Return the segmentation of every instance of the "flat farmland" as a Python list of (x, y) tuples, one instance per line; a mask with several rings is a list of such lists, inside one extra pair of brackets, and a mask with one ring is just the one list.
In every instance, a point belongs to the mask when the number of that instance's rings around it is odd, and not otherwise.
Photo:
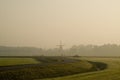
[(17, 65), (30, 64), (37, 64), (41, 62), (39, 61), (38, 61), (33, 58), (0, 58), (0, 66), (10, 66)]
[[(42, 80), (40, 79), (50, 78), (59, 77), (77, 74), (91, 72), (91, 71), (95, 71), (98, 69), (96, 68), (102, 69), (104, 69), (100, 67), (105, 64), (99, 63), (89, 62), (89, 61), (77, 59), (65, 57), (32, 57), (26, 58), (28, 57), (20, 58), (16, 57), (12, 58), (11, 57), (9, 58), (5, 57), (7, 58), (1, 58), (0, 75), (0, 79), (3, 80), (31, 80), (38, 79)], [(100, 64), (101, 66), (97, 65)], [(40, 65), (39, 63), (40, 60)]]
[(55, 78), (42, 79), (45, 80), (120, 80), (120, 58), (96, 58), (92, 57), (94, 58), (83, 58), (83, 59), (96, 62), (101, 62), (107, 64), (107, 68), (104, 70), (103, 70), (92, 72), (85, 73), (79, 74), (68, 76)]

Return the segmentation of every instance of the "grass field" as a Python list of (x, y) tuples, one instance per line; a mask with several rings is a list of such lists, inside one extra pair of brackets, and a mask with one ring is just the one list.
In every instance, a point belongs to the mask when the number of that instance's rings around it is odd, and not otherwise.
[[(3, 80), (30, 80), (39, 79), (50, 78), (62, 76), (71, 75), (76, 74), (89, 72), (98, 70), (93, 66), (98, 66), (95, 63), (89, 62), (85, 60), (78, 60), (69, 58), (57, 57), (34, 57), (32, 58), (5, 58), (1, 58), (1, 62), (2, 66), (0, 66), (1, 67), (0, 70), (1, 68), (0, 75), (0, 79)], [(23, 65), (17, 66), (18, 65), (21, 63), (23, 64), (24, 62), (24, 59), (30, 59), (34, 60), (35, 59), (36, 61), (40, 61), (42, 63), (38, 64), (32, 64), (34, 63), (30, 61), (32, 60), (27, 60), (31, 62), (30, 65)], [(7, 64), (11, 65), (15, 65), (13, 66), (8, 66), (6, 67), (5, 65), (9, 65)], [(26, 64), (30, 63), (25, 61), (26, 63), (24, 64), (28, 63)], [(5, 63), (6, 60), (6, 64)], [(101, 64), (100, 62), (99, 64)]]
[(32, 58), (0, 58), (0, 66), (6, 66), (15, 65), (28, 64), (35, 64), (40, 63), (40, 62)]
[(107, 68), (107, 69), (100, 71), (91, 72), (85, 73), (74, 75), (62, 77), (55, 78), (43, 79), (41, 80), (120, 80), (120, 58), (83, 58), (90, 61), (97, 61), (105, 63), (108, 65)]

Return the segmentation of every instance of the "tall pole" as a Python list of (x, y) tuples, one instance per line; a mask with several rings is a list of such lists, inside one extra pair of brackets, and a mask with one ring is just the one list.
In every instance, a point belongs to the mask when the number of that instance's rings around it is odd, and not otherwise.
[(61, 55), (62, 57), (63, 55), (63, 48), (64, 44), (63, 46), (62, 42), (61, 40), (59, 45), (56, 46), (59, 46), (59, 52)]

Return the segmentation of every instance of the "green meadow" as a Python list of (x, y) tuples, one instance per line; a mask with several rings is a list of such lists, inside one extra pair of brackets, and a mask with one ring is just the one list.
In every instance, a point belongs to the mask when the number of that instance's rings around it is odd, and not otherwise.
[[(93, 57), (77, 57), (75, 58), (71, 57), (67, 58), (63, 57), (37, 57), (29, 58), (26, 57), (22, 58), (0, 58), (0, 67), (3, 68), (4, 70), (2, 70), (1, 69), (0, 75), (0, 79), (5, 80), (40, 80), (120, 80), (120, 58), (111, 58)], [(31, 65), (26, 65), (26, 64), (30, 64)], [(17, 65), (21, 65), (22, 66), (17, 66)], [(4, 68), (4, 66), (7, 66), (7, 68), (6, 67)], [(5, 69), (9, 69), (7, 70), (6, 71)]]
[[(0, 79), (5, 80), (27, 80), (42, 79), (51, 78), (49, 79), (56, 77), (72, 75), (76, 74), (85, 73), (93, 71), (95, 71), (98, 69), (96, 68), (102, 69), (99, 65), (103, 66), (102, 65), (104, 64), (98, 63), (99, 64), (85, 60), (80, 60), (68, 57), (38, 57), (24, 58), (26, 57), (22, 58), (17, 58), (13, 57), (15, 58), (1, 58), (0, 75)], [(30, 65), (25, 65), (28, 64)]]
[(34, 64), (41, 63), (36, 60), (32, 58), (0, 58), (0, 66), (8, 66), (17, 65), (30, 64)]
[(120, 80), (120, 58), (83, 58), (83, 59), (91, 61), (95, 61), (102, 62), (107, 64), (107, 68), (104, 70), (97, 71), (93, 72), (82, 73), (80, 74), (73, 75), (62, 77), (55, 78), (41, 79), (44, 80)]

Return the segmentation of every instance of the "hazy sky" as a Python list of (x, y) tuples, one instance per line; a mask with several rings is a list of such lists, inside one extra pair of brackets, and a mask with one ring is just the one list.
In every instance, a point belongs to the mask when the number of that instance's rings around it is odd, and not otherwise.
[(0, 0), (0, 45), (13, 46), (34, 46), (44, 48), (53, 48), (58, 47), (55, 45), (59, 44), (59, 41), (62, 40), (65, 45), (65, 47), (68, 47), (73, 45), (86, 44), (98, 44), (111, 43), (115, 43), (120, 44), (120, 0)]

